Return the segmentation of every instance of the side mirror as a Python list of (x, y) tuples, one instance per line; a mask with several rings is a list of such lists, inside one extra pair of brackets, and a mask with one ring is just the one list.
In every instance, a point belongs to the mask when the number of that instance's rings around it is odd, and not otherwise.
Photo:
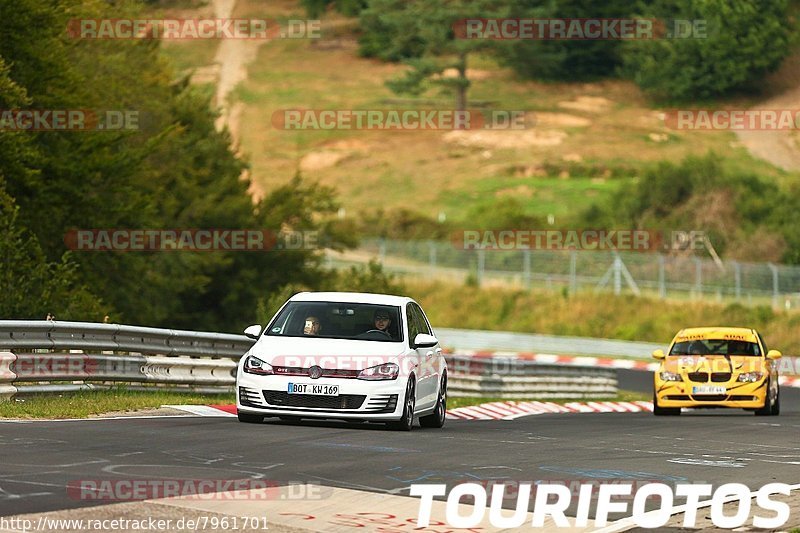
[(252, 339), (258, 339), (259, 335), (261, 331), (261, 326), (257, 324), (256, 325), (252, 325), (246, 328), (244, 331), (245, 336)]
[(780, 351), (776, 350), (769, 350), (766, 357), (771, 360), (776, 360), (781, 358), (782, 357), (782, 353)]
[(428, 334), (424, 334), (420, 333), (414, 339), (414, 346), (418, 348), (429, 348), (434, 346), (438, 344), (438, 340), (433, 336)]
[(665, 358), (665, 354), (663, 350), (659, 349), (657, 349), (652, 352), (652, 357), (659, 360), (663, 360)]

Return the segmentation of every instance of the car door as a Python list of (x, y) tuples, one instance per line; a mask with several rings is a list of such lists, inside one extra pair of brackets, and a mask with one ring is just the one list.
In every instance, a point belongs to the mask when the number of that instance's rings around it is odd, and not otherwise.
[[(439, 378), (439, 370), (438, 357), (441, 357), (441, 349), (438, 344), (432, 347), (414, 347), (420, 360), (419, 375), (419, 396), (420, 408), (424, 409), (432, 406), (436, 403)], [(413, 302), (409, 304), (416, 326), (417, 333), (433, 335), (432, 330), (423, 311), (417, 304)]]

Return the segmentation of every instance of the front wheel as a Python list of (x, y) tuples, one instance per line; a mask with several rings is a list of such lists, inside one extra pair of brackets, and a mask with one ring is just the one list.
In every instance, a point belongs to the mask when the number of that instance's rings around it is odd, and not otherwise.
[(767, 382), (767, 392), (765, 398), (764, 406), (755, 410), (755, 416), (777, 416), (780, 412), (780, 403), (779, 388), (776, 392), (774, 397), (772, 396), (771, 389), (771, 383)]
[(654, 391), (653, 400), (653, 414), (656, 416), (678, 416), (682, 413), (680, 408), (666, 408), (658, 406), (657, 396)]
[(239, 421), (245, 423), (259, 423), (263, 422), (264, 418), (263, 416), (245, 413), (237, 412), (237, 416)]
[(399, 421), (391, 422), (388, 424), (391, 429), (401, 431), (411, 431), (413, 426), (415, 405), (415, 383), (413, 379), (409, 379), (404, 400), (404, 407), (401, 419)]
[(419, 419), (421, 427), (430, 428), (441, 428), (444, 426), (446, 417), (446, 411), (447, 393), (446, 389), (447, 385), (446, 374), (442, 379), (442, 380), (435, 410), (431, 415), (424, 416)]

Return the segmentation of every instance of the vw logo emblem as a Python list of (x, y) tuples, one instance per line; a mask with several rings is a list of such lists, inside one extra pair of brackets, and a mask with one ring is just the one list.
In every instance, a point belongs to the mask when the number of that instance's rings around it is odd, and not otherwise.
[(322, 371), (321, 367), (315, 365), (311, 367), (310, 367), (308, 371), (308, 374), (311, 379), (317, 379), (321, 377), (323, 371)]

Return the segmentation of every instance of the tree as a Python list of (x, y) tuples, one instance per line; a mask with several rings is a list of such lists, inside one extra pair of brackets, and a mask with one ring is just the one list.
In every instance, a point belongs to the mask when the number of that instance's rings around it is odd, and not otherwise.
[[(621, 64), (621, 40), (551, 40), (521, 39), (501, 42), (497, 54), (501, 62), (513, 68), (515, 72), (523, 78), (562, 81), (574, 81), (618, 76), (616, 71)], [(584, 19), (597, 18), (601, 19), (622, 18), (629, 16), (631, 2), (623, 0), (612, 0), (604, 2), (599, 7), (597, 2), (592, 0), (561, 0), (557, 2), (549, 0), (520, 0), (509, 3), (507, 16), (511, 18), (532, 19), (558, 19), (563, 18)]]
[[(470, 1), (466, 0), (370, 0), (368, 8), (362, 12), (360, 24), (364, 34), (361, 40), (361, 54), (376, 56), (386, 60), (403, 60), (410, 68), (403, 77), (385, 83), (396, 94), (420, 95), (432, 88), (439, 88), (443, 93), (455, 95), (455, 109), (463, 110), (467, 109), (467, 95), (470, 84), (467, 74), (468, 56), (491, 45), (484, 40), (458, 38), (455, 29), (460, 20), (487, 17), (497, 12), (497, 2), (493, 0)], [(450, 70), (455, 71), (455, 76), (450, 75)]]
[(757, 0), (710, 0), (702, 3), (690, 0), (656, 0), (647, 9), (646, 15), (668, 21), (674, 19), (705, 21), (705, 34), (688, 38), (673, 38), (627, 42), (623, 50), (624, 72), (650, 94), (662, 100), (686, 101), (711, 98), (744, 89), (751, 89), (768, 73), (775, 70), (790, 51), (790, 33), (792, 26), (788, 0), (765, 2)]

